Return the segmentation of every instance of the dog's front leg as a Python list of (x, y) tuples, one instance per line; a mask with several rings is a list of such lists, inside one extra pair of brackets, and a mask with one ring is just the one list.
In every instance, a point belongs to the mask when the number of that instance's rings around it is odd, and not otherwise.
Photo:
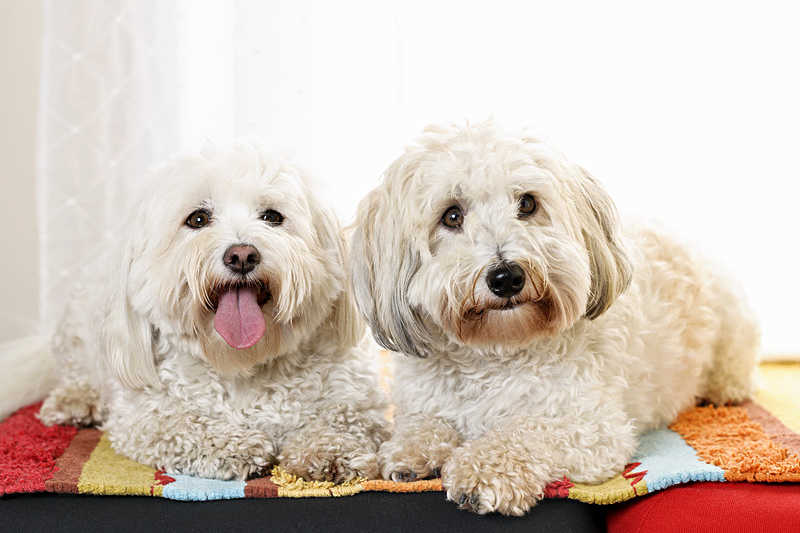
[(615, 420), (605, 419), (602, 413), (594, 413), (594, 417), (578, 419), (571, 417), (555, 417), (547, 419), (516, 418), (455, 450), (443, 467), (442, 478), (448, 499), (457, 503), (460, 508), (483, 514), (493, 512), (518, 516), (523, 515), (541, 499), (546, 485), (567, 476), (574, 481), (594, 483), (603, 481), (622, 471), (635, 449), (636, 441), (632, 428), (621, 416), (613, 416)]
[(275, 449), (270, 435), (258, 429), (237, 424), (220, 417), (211, 417), (179, 402), (170, 402), (165, 398), (152, 410), (136, 409), (145, 403), (142, 399), (137, 403), (130, 401), (125, 403), (125, 409), (118, 407), (113, 409), (105, 428), (115, 450), (141, 463), (173, 473), (225, 480), (232, 479), (244, 480), (252, 476), (262, 474), (275, 460)]
[(370, 409), (360, 410), (337, 404), (320, 404), (315, 407), (303, 426), (287, 434), (283, 442), (278, 459), (282, 467), (294, 474), (310, 480), (342, 482), (358, 477), (373, 479), (377, 477), (379, 472), (377, 455), (378, 447), (388, 436), (387, 426), (382, 409)]
[(398, 414), (395, 420), (395, 428), (393, 436), (381, 446), (379, 451), (382, 477), (396, 481), (411, 481), (431, 477), (438, 477), (442, 466), (456, 448), (461, 444), (462, 438), (453, 426), (442, 418), (421, 413)]

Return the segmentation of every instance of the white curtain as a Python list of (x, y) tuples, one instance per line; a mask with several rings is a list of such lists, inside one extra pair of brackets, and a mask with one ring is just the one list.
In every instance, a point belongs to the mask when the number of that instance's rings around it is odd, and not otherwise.
[(51, 0), (47, 2), (40, 128), (39, 214), (42, 234), (41, 299), (44, 323), (51, 323), (61, 310), (69, 283), (88, 257), (102, 253), (114, 236), (107, 231), (123, 203), (126, 189), (147, 167), (174, 151), (237, 136), (255, 136), (313, 169), (321, 190), (347, 222), (352, 218), (357, 200), (377, 182), (380, 173), (426, 122), (494, 117), (502, 124), (531, 126), (607, 183), (622, 212), (657, 220), (696, 244), (739, 279), (762, 319), (766, 353), (800, 353), (795, 307), (800, 298), (800, 263), (794, 214), (800, 174), (794, 157), (800, 141), (800, 73), (795, 64), (800, 42), (793, 6), (769, 2), (754, 4), (675, 2), (669, 4), (564, 2), (391, 2), (257, 1)]
[(149, 166), (178, 148), (176, 133), (179, 125), (177, 106), (181, 89), (176, 67), (178, 63), (176, 35), (174, 31), (175, 6), (157, 0), (115, 1), (52, 1), (45, 2), (45, 21), (39, 126), (38, 205), (40, 236), (40, 311), (43, 323), (52, 328), (61, 313), (72, 283), (89, 261), (105, 254), (116, 237), (111, 230), (126, 203), (126, 193)]

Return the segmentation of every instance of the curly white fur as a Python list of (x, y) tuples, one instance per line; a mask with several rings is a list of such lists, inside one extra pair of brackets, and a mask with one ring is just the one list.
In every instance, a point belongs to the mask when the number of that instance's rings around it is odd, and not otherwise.
[[(668, 237), (650, 229), (621, 228), (612, 199), (589, 174), (537, 139), (501, 135), (491, 124), (432, 127), (387, 169), (384, 180), (360, 205), (350, 262), (357, 303), (381, 345), (402, 353), (396, 356), (393, 390), (398, 430), (381, 448), (382, 474), (397, 480), (432, 474), (440, 467), (448, 498), (473, 511), (522, 515), (541, 498), (545, 485), (565, 475), (577, 482), (600, 482), (621, 471), (636, 447), (639, 433), (667, 423), (702, 397), (718, 404), (745, 400), (750, 394), (759, 338), (758, 329), (739, 292), (691, 252)], [(513, 297), (498, 297), (487, 287), (486, 272), (503, 261), (519, 264), (525, 274), (525, 288)], [(464, 217), (460, 228), (447, 228), (440, 220), (450, 206), (459, 206)], [(538, 204), (532, 216), (520, 216), (520, 197), (531, 194)]]
[[(364, 332), (346, 285), (344, 242), (336, 218), (317, 202), (301, 172), (289, 163), (271, 157), (254, 145), (240, 143), (229, 149), (208, 149), (199, 154), (176, 158), (143, 183), (127, 217), (112, 266), (99, 264), (95, 275), (81, 281), (53, 340), (53, 352), (60, 361), (60, 383), (45, 402), (39, 415), (47, 423), (102, 424), (115, 450), (137, 461), (173, 472), (218, 478), (245, 478), (284, 458), (290, 471), (314, 479), (340, 479), (377, 475), (376, 451), (385, 434), (383, 411), (386, 403), (379, 389), (374, 361), (357, 344)], [(265, 335), (248, 349), (232, 349), (214, 329), (215, 291), (233, 282), (269, 288), (261, 309), (266, 323)], [(262, 259), (252, 272), (240, 275), (227, 270), (222, 259), (228, 247), (243, 242), (259, 250)], [(198, 207), (210, 214), (210, 224), (194, 230), (184, 222)], [(281, 225), (271, 225), (260, 219), (265, 210), (276, 210), (285, 217)]]

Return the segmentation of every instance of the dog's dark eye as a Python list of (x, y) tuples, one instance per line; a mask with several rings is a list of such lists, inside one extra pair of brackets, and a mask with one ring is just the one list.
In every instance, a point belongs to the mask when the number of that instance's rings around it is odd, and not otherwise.
[(211, 216), (210, 212), (204, 209), (198, 209), (190, 214), (184, 223), (191, 228), (195, 229), (199, 229), (209, 224), (211, 220)]
[(520, 197), (518, 207), (518, 218), (524, 218), (534, 214), (537, 208), (537, 202), (534, 196), (530, 194), (525, 194)]
[(461, 228), (463, 222), (464, 216), (462, 211), (459, 206), (451, 206), (443, 214), (441, 219), (441, 223), (448, 228), (457, 229)]
[(272, 226), (278, 226), (282, 224), (284, 220), (284, 216), (279, 212), (275, 210), (270, 209), (263, 212), (261, 216), (261, 220), (265, 221)]

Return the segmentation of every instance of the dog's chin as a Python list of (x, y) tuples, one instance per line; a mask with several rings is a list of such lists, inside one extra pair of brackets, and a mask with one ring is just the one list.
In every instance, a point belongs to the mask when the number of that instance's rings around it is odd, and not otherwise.
[(476, 346), (499, 345), (517, 347), (531, 342), (538, 338), (555, 335), (562, 329), (554, 302), (549, 297), (537, 300), (517, 301), (512, 300), (487, 302), (480, 305), (468, 306), (454, 321), (450, 321), (448, 327), (462, 343)]

